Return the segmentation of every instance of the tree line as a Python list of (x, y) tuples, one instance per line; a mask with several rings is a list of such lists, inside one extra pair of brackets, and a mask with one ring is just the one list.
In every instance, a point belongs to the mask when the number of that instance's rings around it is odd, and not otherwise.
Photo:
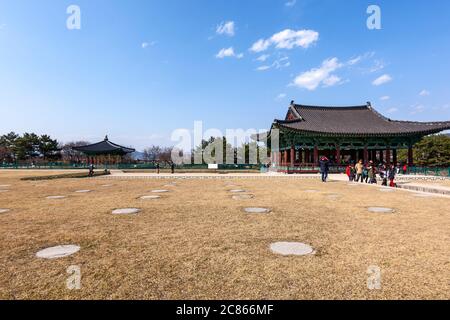
[(0, 161), (5, 163), (11, 163), (16, 161), (35, 160), (51, 161), (66, 160), (70, 159), (73, 156), (78, 156), (81, 154), (71, 149), (72, 147), (86, 145), (90, 142), (83, 141), (66, 143), (64, 144), (46, 134), (40, 135), (33, 133), (25, 133), (22, 135), (16, 134), (15, 132), (11, 132), (0, 136)]

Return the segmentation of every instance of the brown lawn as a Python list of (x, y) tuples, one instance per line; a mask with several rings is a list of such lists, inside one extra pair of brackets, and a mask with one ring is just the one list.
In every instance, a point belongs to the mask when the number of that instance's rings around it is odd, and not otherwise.
[[(12, 210), (0, 215), (0, 299), (433, 299), (450, 299), (450, 198), (415, 198), (411, 193), (399, 190), (388, 194), (367, 186), (349, 186), (343, 182), (322, 183), (313, 180), (259, 179), (233, 179), (235, 184), (255, 195), (255, 199), (234, 201), (223, 180), (177, 180), (177, 186), (162, 188), (169, 180), (133, 180), (69, 179), (46, 181), (20, 181), (20, 177), (49, 172), (22, 172), (0, 171), (0, 185), (11, 185), (8, 192), (0, 192), (0, 207)], [(312, 245), (317, 254), (308, 256), (279, 256), (269, 251), (269, 244), (277, 241), (299, 241)], [(54, 260), (43, 260), (35, 257), (36, 252), (44, 248), (62, 244), (78, 244), (82, 249), (72, 256)], [(67, 268), (72, 265), (80, 266), (82, 274), (82, 290), (66, 289)], [(382, 270), (381, 290), (368, 290), (367, 285), (367, 269), (375, 264)], [(112, 216), (112, 209), (127, 207), (141, 208), (143, 212), (134, 216)], [(248, 215), (241, 210), (248, 206), (270, 207), (273, 213), (266, 215)], [(150, 194), (151, 189), (172, 189), (159, 200), (138, 200), (139, 196)], [(380, 214), (367, 212), (369, 205), (395, 208), (396, 214)], [(67, 195), (67, 199), (57, 200), (44, 199), (52, 195)], [(327, 197), (330, 193), (339, 194), (340, 199), (332, 201)], [(73, 193), (81, 189), (92, 189), (92, 193), (82, 194)], [(318, 193), (305, 193), (310, 189), (317, 189)]]

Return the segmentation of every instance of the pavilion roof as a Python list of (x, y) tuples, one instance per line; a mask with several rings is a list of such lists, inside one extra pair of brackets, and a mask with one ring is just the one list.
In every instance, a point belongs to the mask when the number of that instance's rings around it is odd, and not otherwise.
[(135, 152), (135, 149), (130, 148), (119, 145), (109, 141), (107, 135), (104, 140), (100, 142), (94, 144), (83, 146), (78, 147), (74, 147), (71, 149), (78, 151), (91, 155), (122, 155), (130, 153)]
[(327, 135), (364, 136), (401, 136), (426, 135), (440, 132), (445, 130), (450, 129), (450, 121), (440, 122), (425, 122), (403, 121), (392, 120), (380, 114), (368, 103), (367, 105), (342, 107), (309, 106), (305, 105), (293, 104), (290, 106), (285, 120), (275, 120), (273, 126), (310, 134)]

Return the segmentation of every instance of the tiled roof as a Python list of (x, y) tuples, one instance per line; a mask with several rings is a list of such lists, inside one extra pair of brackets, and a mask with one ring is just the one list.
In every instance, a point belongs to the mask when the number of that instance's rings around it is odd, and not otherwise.
[(450, 129), (450, 121), (442, 122), (424, 122), (402, 121), (392, 120), (381, 115), (369, 105), (346, 107), (334, 107), (312, 106), (294, 104), (291, 105), (285, 120), (275, 120), (274, 125), (301, 132), (328, 135), (350, 135), (379, 136), (383, 135), (388, 136), (426, 134), (431, 134)]
[(105, 137), (105, 140), (102, 141), (94, 144), (83, 146), (77, 147), (73, 147), (74, 150), (89, 154), (125, 154), (135, 152), (135, 149), (124, 147), (117, 144), (113, 143), (108, 140), (108, 137)]

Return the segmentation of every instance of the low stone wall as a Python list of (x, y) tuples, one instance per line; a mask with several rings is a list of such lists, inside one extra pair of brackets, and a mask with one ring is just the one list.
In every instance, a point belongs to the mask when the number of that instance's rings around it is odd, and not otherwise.
[(398, 187), (403, 189), (415, 191), (420, 192), (431, 193), (445, 195), (450, 195), (450, 188), (440, 188), (431, 186), (423, 185), (413, 185), (403, 184), (399, 184)]

